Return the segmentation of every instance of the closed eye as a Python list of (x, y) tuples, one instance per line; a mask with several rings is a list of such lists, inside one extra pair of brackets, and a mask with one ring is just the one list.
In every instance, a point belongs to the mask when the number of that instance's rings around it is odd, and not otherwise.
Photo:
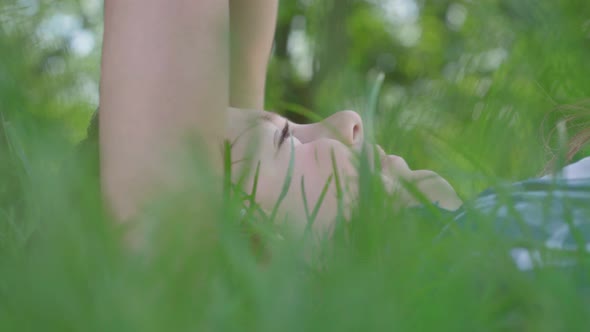
[(280, 133), (280, 137), (279, 137), (277, 145), (277, 149), (281, 149), (280, 148), (287, 138), (291, 136), (291, 134), (289, 126), (289, 122), (287, 121), (282, 129)]

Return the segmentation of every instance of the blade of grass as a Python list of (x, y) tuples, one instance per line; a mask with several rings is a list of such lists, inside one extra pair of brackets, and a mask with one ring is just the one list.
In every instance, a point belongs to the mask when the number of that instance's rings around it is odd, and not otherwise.
[(374, 122), (377, 110), (377, 107), (379, 98), (379, 94), (383, 85), (385, 76), (381, 71), (377, 76), (377, 77), (369, 94), (369, 97), (367, 105), (367, 110), (365, 118), (365, 140), (367, 140), (371, 143), (374, 142), (375, 138)]
[(318, 199), (318, 200), (315, 205), (311, 217), (312, 223), (316, 218), (320, 208), (323, 203), (326, 194), (332, 181), (334, 175), (330, 175), (327, 180)]
[(256, 196), (257, 192), (259, 178), (260, 168), (260, 161), (258, 161), (255, 172), (253, 185), (252, 189), (252, 193), (250, 194), (250, 198), (249, 203), (252, 205), (256, 204), (255, 203)]
[(322, 119), (319, 115), (307, 108), (303, 106), (293, 103), (283, 102), (279, 104), (279, 107), (283, 108), (288, 111), (292, 112), (296, 114), (301, 115), (307, 118), (313, 122), (318, 122), (322, 120)]
[(304, 177), (302, 174), (301, 180), (300, 187), (301, 185), (302, 199), (304, 207), (304, 211), (306, 216), (307, 223), (311, 222), (310, 221), (310, 216), (308, 204), (306, 194), (305, 184)]
[(334, 151), (332, 148), (331, 153), (331, 158), (334, 178), (336, 187), (337, 209), (337, 220), (340, 221), (343, 216), (343, 193), (341, 185), (340, 177), (337, 166)]
[(6, 122), (2, 113), (0, 111), (0, 123), (2, 126), (2, 131), (4, 132), (7, 144), (10, 152), (17, 156), (22, 165), (25, 172), (29, 179), (31, 178), (32, 171), (28, 160), (24, 152), (23, 147), (19, 143), (17, 136), (12, 127), (8, 126), (8, 122)]
[(228, 204), (230, 197), (231, 188), (232, 172), (231, 149), (230, 141), (224, 140), (224, 171), (223, 202)]
[[(305, 192), (302, 193), (304, 201), (304, 205), (306, 206), (306, 214), (308, 217), (305, 230), (305, 234), (308, 234), (311, 230), (321, 207), (333, 178), (333, 175), (330, 175), (326, 181), (324, 185), (312, 212), (311, 215), (308, 215), (307, 201), (305, 197)], [(302, 180), (302, 191), (304, 191), (303, 182)]]
[(294, 142), (291, 138), (290, 143), (291, 141), (290, 147), (291, 145), (290, 159), (288, 168), (286, 176), (278, 199), (273, 208), (270, 220), (274, 221), (280, 205), (286, 196), (290, 188), (292, 177), (294, 165), (294, 158), (295, 160), (294, 151)]

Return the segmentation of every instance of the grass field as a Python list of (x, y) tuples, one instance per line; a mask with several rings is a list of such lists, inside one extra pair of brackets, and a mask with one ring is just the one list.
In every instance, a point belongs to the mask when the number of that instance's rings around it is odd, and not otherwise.
[[(422, 214), (412, 210), (391, 211), (392, 202), (366, 170), (361, 173), (362, 198), (349, 223), (341, 221), (332, 239), (320, 241), (290, 234), (280, 222), (243, 214), (236, 194), (223, 201), (210, 194), (211, 178), (197, 166), (186, 177), (188, 191), (154, 201), (137, 224), (144, 232), (144, 248), (130, 251), (122, 239), (127, 230), (109, 219), (101, 207), (94, 146), (80, 147), (74, 144), (82, 137), (92, 109), (80, 99), (70, 100), (63, 88), (81, 64), (67, 63), (63, 72), (49, 77), (38, 72), (39, 55), (33, 51), (37, 45), (14, 27), (4, 27), (0, 42), (0, 301), (0, 331), (432, 331), (586, 331), (590, 329), (590, 258), (584, 249), (575, 253), (577, 265), (519, 271), (509, 251), (517, 244), (487, 227), (440, 232), (452, 218), (435, 210)], [(547, 92), (544, 83), (552, 78), (527, 76), (526, 60), (544, 40), (533, 32), (517, 41), (505, 65), (490, 76), (491, 91), (482, 99), (461, 99), (463, 89), (477, 89), (479, 80), (453, 85), (434, 79), (410, 91), (391, 105), (386, 101), (397, 93), (393, 85), (380, 87), (378, 75), (370, 72), (352, 86), (361, 90), (354, 102), (367, 121), (372, 121), (376, 140), (391, 152), (406, 156), (412, 166), (436, 169), (452, 183), (466, 202), (486, 188), (539, 175), (547, 159), (542, 138), (564, 113), (588, 113), (580, 95), (587, 93), (587, 68), (557, 78), (563, 86), (576, 86), (575, 91), (560, 99)], [(588, 47), (568, 44), (574, 51), (569, 59), (574, 64), (583, 64)], [(346, 99), (343, 91), (331, 99), (332, 105)], [(549, 139), (554, 148), (559, 140)], [(283, 109), (298, 110), (292, 104)], [(583, 117), (575, 124), (584, 125)]]

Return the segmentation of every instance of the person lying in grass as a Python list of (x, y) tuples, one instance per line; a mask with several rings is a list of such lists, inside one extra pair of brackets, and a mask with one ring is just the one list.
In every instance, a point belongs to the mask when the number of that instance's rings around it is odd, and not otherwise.
[[(449, 183), (435, 172), (428, 170), (412, 170), (401, 157), (387, 154), (377, 145), (374, 150), (364, 142), (362, 118), (354, 111), (340, 111), (320, 122), (303, 125), (294, 123), (277, 114), (263, 111), (230, 109), (228, 113), (228, 124), (225, 135), (230, 149), (232, 182), (239, 185), (248, 197), (254, 195), (257, 205), (269, 214), (273, 211), (274, 222), (288, 220), (290, 228), (301, 231), (305, 229), (311, 209), (317, 210), (313, 217), (313, 229), (317, 235), (330, 234), (334, 227), (338, 212), (338, 189), (342, 192), (342, 211), (346, 219), (357, 202), (359, 182), (359, 160), (363, 147), (369, 152), (376, 151), (377, 158), (369, 153), (367, 157), (372, 171), (379, 176), (390, 196), (379, 196), (374, 199), (388, 199), (393, 208), (408, 208), (419, 213), (432, 213), (424, 206), (432, 204), (446, 215), (449, 223), (440, 231), (442, 236), (456, 226), (464, 230), (486, 227), (501, 234), (504, 239), (521, 244), (512, 248), (510, 252), (518, 268), (528, 270), (536, 266), (569, 266), (574, 260), (567, 256), (575, 253), (579, 248), (587, 248), (590, 244), (590, 158), (584, 158), (562, 169), (536, 179), (498, 185), (463, 203)], [(578, 150), (581, 146), (579, 138), (573, 137)], [(430, 219), (441, 220), (440, 215), (432, 214)], [(570, 149), (567, 157), (572, 158), (574, 151)]]
[[(367, 156), (371, 170), (379, 176), (391, 198), (392, 207), (414, 207), (426, 204), (433, 204), (439, 208), (456, 212), (457, 219), (467, 220), (472, 211), (494, 213), (496, 219), (517, 218), (514, 214), (521, 214), (520, 218), (532, 225), (539, 225), (539, 204), (547, 203), (546, 197), (555, 194), (561, 197), (569, 197), (579, 202), (581, 197), (590, 201), (590, 189), (587, 182), (590, 178), (590, 156), (564, 168), (556, 180), (551, 173), (539, 179), (529, 180), (487, 191), (468, 202), (468, 207), (462, 207), (463, 203), (449, 182), (433, 171), (427, 170), (412, 170), (401, 156), (388, 155), (378, 145), (374, 149), (364, 142), (362, 118), (354, 111), (340, 111), (320, 122), (303, 125), (294, 123), (279, 115), (270, 112), (250, 110), (229, 109), (226, 136), (231, 152), (231, 170), (233, 184), (239, 183), (247, 195), (255, 195), (257, 204), (265, 211), (273, 211), (276, 205), (283, 221), (286, 215), (296, 228), (301, 229), (306, 225), (309, 210), (319, 203), (314, 228), (322, 233), (331, 229), (338, 212), (338, 188), (342, 193), (343, 214), (347, 216), (357, 200), (358, 190), (359, 157), (362, 148), (369, 152), (376, 151), (377, 157)], [(564, 216), (555, 216), (559, 206), (555, 205), (546, 212), (553, 215), (554, 222), (564, 222)], [(508, 212), (512, 203), (514, 202), (513, 215)]]
[[(263, 210), (272, 211), (282, 192), (284, 196), (279, 212), (290, 219), (298, 229), (304, 227), (306, 222), (305, 207), (306, 202), (312, 209), (319, 201), (317, 217), (314, 223), (315, 229), (325, 231), (331, 228), (338, 211), (338, 188), (342, 193), (343, 213), (348, 216), (358, 194), (358, 161), (362, 147), (373, 152), (371, 145), (365, 143), (362, 118), (355, 111), (339, 111), (322, 121), (309, 124), (297, 124), (275, 113), (263, 111), (235, 109), (228, 109), (228, 125), (226, 129), (226, 138), (231, 150), (232, 182), (241, 184), (248, 195), (255, 191), (256, 201)], [(401, 183), (413, 186), (431, 202), (444, 209), (455, 210), (463, 203), (450, 184), (435, 172), (428, 170), (412, 170), (402, 157), (385, 153), (380, 147), (376, 146), (377, 158), (369, 158), (372, 168), (382, 179), (388, 192), (396, 197), (395, 203), (398, 207), (415, 206), (421, 202)]]
[[(306, 226), (309, 210), (317, 210), (314, 216), (314, 229), (320, 234), (324, 234), (332, 229), (340, 208), (345, 217), (349, 216), (358, 198), (358, 172), (362, 148), (370, 155), (366, 157), (371, 165), (371, 170), (379, 176), (391, 198), (392, 208), (406, 208), (432, 204), (445, 211), (456, 211), (456, 220), (467, 220), (470, 214), (486, 212), (495, 214), (496, 219), (516, 218), (506, 213), (509, 209), (523, 215), (519, 217), (534, 225), (538, 214), (538, 205), (544, 203), (537, 198), (544, 198), (552, 192), (556, 182), (552, 174), (540, 178), (509, 185), (500, 190), (488, 190), (477, 197), (467, 201), (468, 208), (463, 207), (463, 203), (449, 182), (432, 170), (412, 170), (402, 157), (388, 154), (378, 146), (373, 147), (365, 142), (363, 121), (355, 111), (340, 111), (319, 122), (307, 124), (297, 124), (278, 114), (266, 111), (229, 108), (225, 132), (223, 138), (231, 152), (229, 156), (232, 183), (247, 195), (254, 195), (257, 205), (267, 213), (275, 213), (275, 220), (288, 220), (295, 229), (301, 230)], [(586, 198), (583, 191), (590, 176), (590, 156), (564, 168), (560, 174), (558, 195), (571, 196), (571, 190)], [(582, 145), (578, 136), (571, 139), (579, 150)], [(96, 133), (98, 122), (94, 121), (90, 132)], [(338, 191), (342, 193), (341, 208), (338, 201)], [(570, 149), (567, 157), (572, 158), (574, 151)], [(516, 203), (514, 210), (505, 204)], [(513, 196), (500, 201), (503, 195)]]

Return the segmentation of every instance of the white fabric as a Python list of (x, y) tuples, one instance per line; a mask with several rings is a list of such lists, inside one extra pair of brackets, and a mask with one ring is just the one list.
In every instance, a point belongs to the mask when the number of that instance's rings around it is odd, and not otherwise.
[[(585, 157), (587, 158), (582, 159), (577, 162), (564, 167), (560, 175), (559, 176), (565, 179), (573, 180), (578, 179), (590, 179), (590, 157)], [(553, 177), (553, 175), (547, 175), (542, 177), (542, 179), (549, 179)]]

